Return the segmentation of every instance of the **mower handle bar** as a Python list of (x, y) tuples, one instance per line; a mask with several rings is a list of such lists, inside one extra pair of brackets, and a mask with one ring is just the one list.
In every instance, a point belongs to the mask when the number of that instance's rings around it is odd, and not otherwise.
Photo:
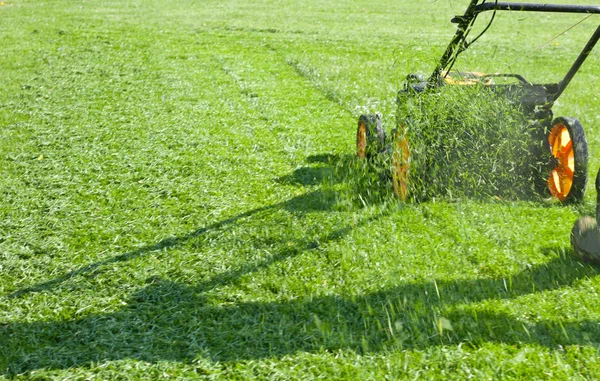
[[(428, 81), (429, 85), (435, 85), (438, 81), (442, 72), (446, 69), (449, 63), (454, 61), (458, 55), (467, 48), (466, 38), (478, 14), (487, 11), (523, 11), (538, 12), (571, 13), (600, 14), (600, 6), (575, 5), (555, 4), (541, 4), (506, 2), (485, 2), (478, 4), (481, 0), (471, 0), (471, 2), (462, 16), (457, 16), (451, 21), (458, 24), (458, 29), (447, 48), (434, 72)], [(550, 96), (548, 103), (551, 104), (559, 97), (589, 55), (600, 38), (600, 24), (564, 78), (558, 85), (558, 92)]]
[(474, 11), (477, 13), (493, 10), (514, 11), (531, 11), (546, 12), (571, 13), (600, 14), (600, 6), (575, 5), (557, 4), (541, 4), (523, 3), (501, 2), (496, 3), (490, 2), (492, 3), (485, 3), (476, 5)]

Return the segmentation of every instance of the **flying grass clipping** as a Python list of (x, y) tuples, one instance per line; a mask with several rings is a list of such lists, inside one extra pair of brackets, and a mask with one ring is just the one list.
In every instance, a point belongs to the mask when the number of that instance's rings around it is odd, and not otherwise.
[(495, 197), (505, 199), (529, 199), (535, 196), (544, 179), (541, 169), (547, 161), (543, 154), (543, 136), (539, 138), (539, 127), (523, 112), (521, 104), (495, 92), (483, 85), (469, 86), (444, 86), (412, 96), (407, 92), (399, 93), (397, 116), (398, 125), (391, 142), (392, 153), (390, 163), (395, 193), (402, 199), (420, 201), (436, 197), (445, 197), (451, 199), (470, 197)]

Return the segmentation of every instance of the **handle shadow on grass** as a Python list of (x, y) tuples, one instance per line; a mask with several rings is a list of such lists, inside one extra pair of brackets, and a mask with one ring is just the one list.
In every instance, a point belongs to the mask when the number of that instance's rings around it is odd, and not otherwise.
[[(185, 235), (166, 238), (156, 243), (89, 264), (42, 283), (19, 289), (7, 295), (12, 299), (30, 293), (48, 291), (75, 277), (101, 272), (103, 268), (115, 263), (126, 262), (153, 252), (176, 247), (210, 232), (224, 229), (239, 223), (245, 219), (261, 214), (285, 210), (300, 214), (318, 211), (329, 211), (337, 201), (337, 194), (331, 189), (317, 189), (282, 202), (267, 206), (256, 208), (206, 226)], [(331, 178), (332, 167), (337, 165), (339, 157), (335, 155), (314, 155), (307, 158), (307, 163), (316, 163), (321, 165), (297, 168), (292, 174), (277, 179), (279, 183), (310, 185), (319, 185)], [(216, 278), (229, 279), (235, 274), (240, 275), (263, 267), (294, 254), (297, 248), (304, 250), (319, 244), (313, 240), (304, 240), (288, 250), (286, 254), (280, 254), (272, 257), (261, 264), (244, 266), (240, 269), (234, 270), (228, 275), (221, 275)], [(324, 234), (321, 238), (321, 243), (343, 236), (351, 228), (347, 227)]]
[(391, 349), (425, 349), (436, 346), (465, 344), (476, 347), (487, 342), (542, 345), (550, 349), (570, 345), (592, 345), (600, 340), (600, 324), (587, 318), (563, 323), (559, 320), (528, 319), (508, 313), (500, 307), (502, 301), (572, 286), (576, 281), (598, 275), (598, 270), (574, 261), (569, 256), (556, 256), (549, 262), (526, 269), (512, 277), (508, 286), (506, 279), (435, 280), (417, 283), (406, 283), (383, 291), (351, 296), (331, 295), (273, 302), (247, 302), (230, 305), (210, 305), (204, 296), (206, 284), (186, 285), (154, 277), (148, 279), (146, 286), (132, 296), (124, 308), (112, 313), (92, 315), (78, 320), (4, 324), (0, 326), (0, 374), (12, 375), (42, 368), (57, 369), (90, 365), (95, 362), (128, 359), (150, 362), (167, 361), (190, 362), (199, 357), (221, 362), (232, 362), (282, 356), (302, 352), (351, 350), (366, 354)]
[[(393, 197), (388, 179), (370, 163), (366, 163), (356, 160), (355, 156), (348, 155), (344, 156), (325, 154), (310, 156), (305, 160), (314, 166), (300, 167), (288, 175), (280, 177), (276, 181), (283, 184), (300, 184), (305, 186), (322, 186), (315, 190), (279, 203), (250, 210), (206, 226), (185, 235), (166, 238), (156, 243), (89, 264), (49, 280), (11, 292), (7, 297), (16, 298), (30, 293), (50, 291), (73, 278), (92, 274), (97, 275), (104, 268), (112, 264), (126, 262), (153, 252), (174, 248), (210, 232), (222, 230), (261, 213), (268, 213), (280, 210), (286, 210), (300, 214), (318, 211), (329, 211), (342, 200), (354, 204), (373, 204), (386, 201)], [(215, 285), (265, 267), (306, 250), (314, 249), (321, 243), (341, 238), (354, 228), (365, 224), (382, 216), (375, 214), (354, 225), (341, 228), (330, 232), (326, 232), (317, 239), (303, 239), (298, 241), (296, 245), (286, 249), (260, 263), (248, 264), (216, 276), (207, 285)], [(341, 189), (334, 190), (334, 185), (346, 182)], [(329, 182), (326, 187), (322, 185)]]

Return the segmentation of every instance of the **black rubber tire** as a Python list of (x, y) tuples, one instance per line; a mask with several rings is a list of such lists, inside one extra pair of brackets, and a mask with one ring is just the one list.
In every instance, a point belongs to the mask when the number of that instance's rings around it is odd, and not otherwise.
[(370, 115), (361, 115), (358, 120), (356, 144), (357, 146), (357, 156), (360, 158), (365, 158), (367, 159), (373, 157), (384, 150), (385, 138), (385, 134), (383, 130), (380, 116), (378, 115), (368, 114)]
[[(584, 130), (580, 123), (576, 118), (566, 117), (558, 117), (553, 121), (546, 134), (546, 141), (550, 142), (550, 137), (554, 129), (565, 127), (568, 132), (572, 147), (574, 167), (573, 171), (572, 182), (567, 194), (561, 194), (558, 198), (550, 183), (550, 177), (553, 176), (552, 170), (548, 175), (548, 190), (553, 197), (557, 198), (565, 204), (577, 203), (582, 201), (584, 196), (588, 177), (588, 146)], [(560, 163), (559, 157), (554, 155), (556, 163)], [(549, 145), (550, 151), (552, 152), (553, 147)]]

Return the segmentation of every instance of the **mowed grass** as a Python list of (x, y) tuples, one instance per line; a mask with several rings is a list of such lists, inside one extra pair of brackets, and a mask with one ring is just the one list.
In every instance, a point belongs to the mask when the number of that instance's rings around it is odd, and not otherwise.
[[(389, 196), (389, 188), (365, 189), (361, 172), (346, 169), (354, 154), (356, 120), (361, 113), (381, 112), (387, 130), (394, 126), (395, 96), (408, 72), (430, 73), (455, 29), (448, 20), (463, 11), (468, 1), (251, 1), (69, 1), (13, 0), (0, 6), (0, 377), (20, 379), (404, 379), (594, 379), (600, 372), (600, 281), (597, 268), (574, 259), (568, 235), (577, 216), (595, 212), (593, 180), (582, 205), (565, 207), (556, 203), (489, 199), (452, 202), (437, 198), (421, 204), (404, 204)], [(491, 29), (457, 65), (461, 69), (517, 71), (533, 81), (559, 81), (599, 21), (594, 16), (530, 56), (526, 54), (584, 17), (499, 14)], [(590, 152), (590, 179), (598, 171), (599, 128), (597, 83), (600, 78), (600, 54), (595, 50), (554, 109), (556, 115), (579, 117), (586, 131)]]

